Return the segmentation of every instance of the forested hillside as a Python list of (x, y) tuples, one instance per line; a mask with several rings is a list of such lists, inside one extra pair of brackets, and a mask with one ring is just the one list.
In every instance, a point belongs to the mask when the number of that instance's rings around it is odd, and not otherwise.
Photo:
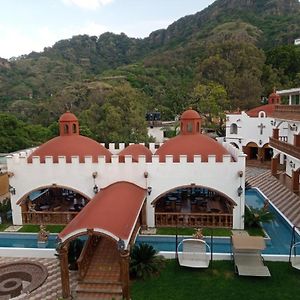
[[(300, 4), (298, 0), (218, 0), (206, 9), (193, 15), (183, 17), (164, 30), (157, 30), (144, 39), (129, 38), (125, 33), (118, 35), (111, 33), (104, 33), (98, 37), (85, 35), (75, 36), (67, 40), (58, 41), (53, 47), (45, 48), (43, 52), (26, 55), (8, 60), (0, 59), (0, 108), (3, 113), (0, 120), (0, 151), (9, 151), (38, 144), (56, 134), (57, 120), (60, 114), (70, 108), (80, 119), (81, 132), (102, 142), (126, 142), (147, 141), (144, 117), (146, 110), (160, 110), (164, 119), (171, 119), (190, 105), (202, 112), (206, 126), (213, 126), (209, 121), (216, 116), (223, 118), (225, 110), (246, 109), (259, 104), (261, 96), (267, 96), (275, 86), (279, 89), (300, 86), (300, 46), (294, 46), (294, 39), (300, 38)], [(13, 144), (5, 141), (11, 137), (13, 128), (19, 128), (18, 135), (24, 141)]]

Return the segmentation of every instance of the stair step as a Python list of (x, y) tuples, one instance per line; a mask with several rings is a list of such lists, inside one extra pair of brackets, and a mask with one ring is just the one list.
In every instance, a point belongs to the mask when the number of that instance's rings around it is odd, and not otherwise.
[(122, 294), (113, 294), (101, 293), (97, 293), (79, 292), (81, 293), (77, 293), (76, 299), (79, 300), (121, 300), (123, 299)]

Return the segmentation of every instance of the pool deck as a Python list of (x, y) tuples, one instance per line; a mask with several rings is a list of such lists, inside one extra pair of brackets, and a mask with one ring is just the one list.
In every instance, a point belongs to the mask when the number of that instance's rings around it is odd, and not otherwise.
[(300, 196), (294, 193), (284, 184), (278, 179), (271, 175), (271, 170), (263, 170), (263, 169), (247, 167), (246, 172), (246, 180), (250, 185), (252, 187), (258, 187), (261, 191), (272, 203), (290, 222), (292, 224), (296, 226), (300, 226)]

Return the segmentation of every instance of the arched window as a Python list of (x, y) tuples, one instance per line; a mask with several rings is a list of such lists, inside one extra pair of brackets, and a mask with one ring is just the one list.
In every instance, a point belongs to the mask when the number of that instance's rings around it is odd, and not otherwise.
[(76, 124), (74, 124), (72, 125), (73, 131), (73, 133), (76, 133), (77, 132), (77, 128)]
[(197, 125), (196, 132), (199, 133), (200, 131), (200, 123), (198, 121), (197, 123), (196, 127)]
[(264, 111), (260, 111), (258, 115), (259, 118), (265, 118), (266, 117), (266, 113)]
[(238, 129), (237, 124), (233, 123), (232, 125), (231, 123), (230, 130), (230, 134), (237, 134), (238, 133)]
[(67, 134), (69, 133), (69, 127), (66, 123), (66, 125), (64, 125), (64, 133)]
[(187, 132), (192, 132), (193, 130), (193, 126), (192, 122), (188, 122), (187, 127)]

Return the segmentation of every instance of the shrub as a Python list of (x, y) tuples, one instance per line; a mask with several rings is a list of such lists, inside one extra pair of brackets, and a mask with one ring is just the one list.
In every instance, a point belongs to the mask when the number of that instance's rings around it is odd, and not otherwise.
[(261, 223), (267, 223), (271, 222), (274, 218), (274, 215), (270, 212), (264, 209), (265, 208), (260, 209), (256, 209), (252, 208), (250, 209), (247, 207), (245, 207), (245, 226), (248, 228), (254, 227), (258, 228), (261, 227)]
[(158, 252), (150, 245), (143, 243), (138, 245), (134, 245), (131, 252), (130, 271), (130, 275), (134, 278), (145, 279), (154, 275), (159, 274), (160, 270), (165, 264), (165, 260), (163, 256), (157, 255)]

